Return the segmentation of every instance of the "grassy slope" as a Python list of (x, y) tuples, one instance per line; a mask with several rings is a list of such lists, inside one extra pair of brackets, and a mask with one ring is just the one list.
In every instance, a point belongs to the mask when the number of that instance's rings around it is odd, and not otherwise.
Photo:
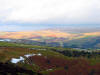
[[(10, 58), (19, 58), (19, 56), (24, 56), (25, 54), (29, 54), (36, 53), (34, 54), (41, 53), (43, 56), (52, 57), (50, 56), (55, 57), (67, 59), (69, 58), (59, 53), (52, 51), (48, 49), (49, 47), (38, 46), (26, 45), (22, 44), (10, 43), (4, 42), (0, 42), (0, 62), (4, 62), (2, 63), (8, 62), (12, 59)], [(24, 67), (30, 70), (36, 71), (40, 68), (39, 67), (38, 65), (31, 66), (27, 64), (17, 63), (20, 65), (18, 66)], [(49, 50), (45, 51), (47, 50), (30, 50), (30, 48), (35, 48), (42, 49), (40, 48), (44, 49), (45, 48)], [(35, 67), (35, 69), (32, 68)], [(44, 73), (46, 72), (44, 71), (43, 71)]]
[[(0, 47), (1, 45), (0, 50), (0, 62), (3, 62), (4, 63), (8, 61), (12, 58), (16, 58), (20, 56), (24, 56), (25, 54), (36, 53), (40, 53), (44, 56), (51, 57), (52, 56), (53, 57), (57, 57), (62, 59), (63, 58), (67, 60), (74, 59), (78, 59), (73, 57), (68, 57), (61, 54), (57, 52), (52, 51), (52, 49), (65, 50), (68, 48), (58, 48), (54, 47), (56, 48), (52, 47), (38, 46), (29, 45), (19, 44), (14, 43), (0, 42)], [(94, 59), (86, 59), (88, 60), (93, 64), (100, 63), (100, 58), (96, 59), (92, 58)], [(23, 64), (19, 63), (19, 66), (27, 68), (32, 70), (33, 68), (33, 67), (26, 64)], [(30, 50), (30, 48), (31, 48), (46, 49), (48, 50)], [(39, 67), (40, 66), (34, 65), (34, 67), (37, 67), (33, 70), (36, 71), (37, 71)], [(41, 71), (45, 73), (47, 72), (43, 71)], [(69, 49), (72, 50), (74, 49)]]
[[(76, 49), (66, 48), (54, 47), (40, 46), (27, 45), (14, 43), (2, 42), (0, 42), (0, 46), (2, 47), (6, 47), (2, 49), (1, 47), (0, 50), (0, 56), (3, 56), (1, 57), (0, 58), (1, 59), (3, 60), (0, 61), (4, 61), (12, 58), (13, 57), (19, 57), (19, 56), (31, 53), (39, 53), (39, 52), (47, 56), (49, 55), (53, 56), (57, 56), (67, 58), (72, 59), (72, 57), (68, 57), (61, 54), (57, 52), (51, 51), (54, 50), (60, 50), (64, 51), (65, 50), (69, 50), (73, 51)], [(43, 50), (29, 50), (30, 48), (43, 49), (47, 49), (45, 51)], [(97, 60), (98, 63), (98, 59), (89, 59), (90, 60), (96, 62), (95, 60)], [(76, 51), (78, 51), (77, 49)], [(4, 59), (2, 59), (3, 57)]]

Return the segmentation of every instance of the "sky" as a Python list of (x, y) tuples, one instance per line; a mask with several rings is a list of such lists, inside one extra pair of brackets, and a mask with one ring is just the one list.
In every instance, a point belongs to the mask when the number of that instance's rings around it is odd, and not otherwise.
[(89, 27), (100, 27), (100, 0), (0, 0), (0, 31), (12, 31), (29, 30), (34, 30), (46, 28), (53, 28), (59, 26), (66, 26), (79, 27), (77, 26), (84, 27), (82, 26)]

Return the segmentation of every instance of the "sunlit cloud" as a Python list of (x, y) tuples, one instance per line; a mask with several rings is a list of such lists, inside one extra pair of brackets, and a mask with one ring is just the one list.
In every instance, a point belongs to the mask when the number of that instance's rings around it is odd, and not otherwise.
[(91, 23), (92, 25), (92, 23), (96, 24), (94, 23), (100, 23), (100, 0), (0, 0), (0, 21), (4, 23), (9, 22), (27, 23), (49, 23), (62, 24), (60, 23), (68, 24), (72, 24), (76, 23), (74, 24), (81, 23), (88, 23), (86, 24)]

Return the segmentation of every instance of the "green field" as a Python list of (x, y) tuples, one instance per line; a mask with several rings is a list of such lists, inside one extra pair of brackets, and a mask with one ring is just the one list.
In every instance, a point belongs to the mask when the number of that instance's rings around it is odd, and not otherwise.
[[(16, 65), (20, 67), (22, 67), (28, 70), (31, 70), (32, 72), (41, 73), (43, 75), (51, 75), (48, 73), (51, 73), (55, 71), (60, 69), (60, 70), (64, 68), (62, 64), (63, 63), (67, 62), (71, 62), (73, 64), (76, 60), (79, 61), (78, 64), (79, 62), (85, 64), (82, 62), (86, 62), (84, 63), (88, 62), (90, 64), (88, 65), (93, 65), (100, 64), (100, 54), (99, 56), (100, 51), (98, 50), (89, 50), (85, 51), (69, 48), (54, 47), (40, 46), (27, 45), (23, 44), (12, 43), (4, 42), (0, 42), (0, 62), (5, 64), (6, 63), (13, 64), (11, 65)], [(11, 63), (12, 58), (14, 58), (18, 59), (20, 56), (24, 58), (25, 58), (24, 63), (21, 61), (15, 64), (13, 63)], [(43, 56), (37, 56), (37, 55), (32, 57), (32, 58), (29, 59), (24, 56), (24, 55), (29, 54), (39, 54), (39, 53)], [(49, 70), (49, 66), (54, 66), (52, 65), (56, 65), (56, 66), (55, 67), (51, 67), (52, 69), (53, 70)], [(49, 63), (49, 61), (53, 62), (54, 63), (48, 64), (46, 63), (47, 59)], [(59, 62), (58, 66), (55, 64), (57, 64), (57, 60)]]

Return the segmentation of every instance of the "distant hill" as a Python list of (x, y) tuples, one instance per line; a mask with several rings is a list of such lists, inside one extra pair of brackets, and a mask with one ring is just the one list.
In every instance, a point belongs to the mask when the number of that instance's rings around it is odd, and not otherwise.
[(0, 32), (0, 39), (1, 37), (0, 41), (6, 41), (11, 42), (22, 43), (26, 44), (39, 45), (54, 46), (54, 47), (57, 46), (67, 47), (74, 48), (100, 48), (100, 32), (96, 32), (82, 33), (70, 33), (60, 30), (51, 30), (47, 29), (49, 30), (34, 31), (30, 31), (26, 32), (28, 31), (18, 32)]
[(99, 36), (97, 37), (88, 37), (77, 39), (71, 40), (67, 42), (64, 43), (64, 47), (77, 48), (99, 48), (100, 50), (100, 37)]

